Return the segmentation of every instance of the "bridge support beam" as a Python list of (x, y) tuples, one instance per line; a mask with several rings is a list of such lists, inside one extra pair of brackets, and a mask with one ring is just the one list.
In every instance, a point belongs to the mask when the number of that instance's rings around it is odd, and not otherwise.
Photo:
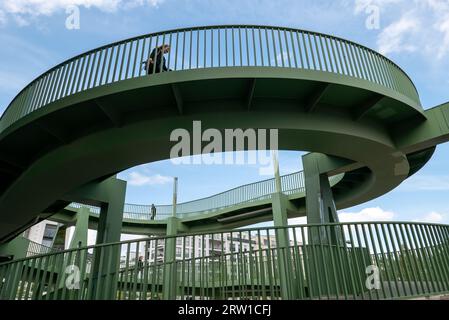
[[(10, 275), (0, 287), (0, 300), (15, 300), (20, 281), (22, 278), (22, 264), (17, 264), (8, 266), (6, 274)], [(21, 235), (20, 235), (6, 244), (0, 244), (0, 258), (7, 260), (14, 260), (21, 259), (26, 257), (30, 241)]]
[(164, 267), (163, 292), (163, 300), (172, 300), (176, 299), (176, 293), (177, 289), (176, 285), (177, 281), (176, 276), (177, 276), (176, 263), (176, 236), (178, 232), (179, 226), (179, 218), (173, 217), (169, 217), (167, 223), (167, 231), (166, 235), (171, 238), (165, 239), (164, 262), (165, 266)]
[[(329, 159), (332, 163), (332, 158), (322, 154), (312, 153), (302, 156), (306, 194), (307, 224), (321, 224), (338, 223), (339, 221), (335, 204), (331, 187), (330, 186), (328, 174), (329, 164)], [(308, 234), (312, 243), (320, 243), (328, 238), (324, 235), (321, 237), (315, 232)], [(325, 166), (322, 162), (326, 162)]]
[[(9, 258), (14, 259), (14, 260), (21, 259), (26, 257), (30, 241), (26, 238), (24, 238), (21, 234), (9, 242), (4, 244), (0, 244), (0, 258), (4, 258), (6, 261), (8, 257)], [(0, 262), (2, 262), (1, 259)]]
[[(282, 299), (294, 299), (294, 290), (290, 249), (290, 243), (288, 229), (278, 229), (275, 231), (276, 235), (276, 240), (279, 257), (278, 255), (277, 260), (279, 271), (281, 295)], [(283, 227), (288, 226), (287, 211), (291, 206), (290, 202), (287, 196), (279, 192), (272, 194), (272, 204), (274, 227)]]
[[(96, 245), (115, 243), (120, 241), (126, 190), (126, 182), (122, 180), (111, 178), (99, 184), (99, 193), (102, 197), (101, 207), (96, 240)], [(90, 290), (91, 299), (112, 300), (116, 299), (117, 284), (117, 280), (120, 264), (120, 259), (121, 245), (108, 245), (101, 247), (95, 249), (92, 270), (92, 284)]]
[[(290, 257), (290, 243), (288, 229), (283, 228), (275, 230), (276, 236), (276, 241), (278, 249), (278, 254), (277, 261), (279, 270), (281, 295), (282, 299), (294, 299), (293, 286), (292, 267)], [(292, 206), (287, 196), (282, 193), (282, 187), (279, 169), (279, 164), (277, 154), (273, 152), (273, 160), (275, 181), (276, 193), (272, 194), (272, 207), (274, 226), (277, 227), (284, 227), (288, 225), (288, 217), (287, 210), (291, 208)]]
[(74, 233), (69, 246), (69, 249), (74, 249), (79, 247), (88, 246), (88, 228), (89, 216), (90, 212), (87, 207), (82, 207), (78, 209), (76, 217), (76, 223)]
[(343, 295), (343, 287), (350, 284), (345, 274), (346, 270), (344, 270), (335, 265), (334, 259), (343, 256), (348, 252), (344, 242), (343, 231), (340, 226), (331, 225), (339, 221), (331, 187), (329, 181), (329, 172), (340, 164), (341, 160), (339, 159), (316, 153), (311, 153), (303, 156), (303, 163), (306, 193), (306, 200), (307, 222), (310, 225), (308, 229), (308, 239), (307, 244), (304, 244), (304, 249), (308, 257), (308, 268), (311, 272), (309, 286), (308, 290), (311, 297), (317, 297), (324, 294), (328, 295), (337, 296)]

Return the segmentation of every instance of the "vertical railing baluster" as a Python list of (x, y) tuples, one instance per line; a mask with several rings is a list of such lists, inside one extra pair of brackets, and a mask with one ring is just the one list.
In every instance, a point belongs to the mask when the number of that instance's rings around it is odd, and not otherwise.
[(142, 39), (141, 38), (135, 39), (136, 45), (134, 56), (134, 62), (131, 71), (131, 78), (134, 78), (138, 76), (138, 74), (136, 74), (136, 68), (137, 68), (142, 65), (141, 64), (142, 60), (138, 60), (140, 45)]
[(214, 28), (211, 28), (210, 32), (211, 34), (211, 68), (215, 67), (214, 66)]
[(438, 255), (435, 254), (435, 247), (436, 243), (432, 240), (434, 240), (433, 237), (431, 230), (430, 231), (431, 226), (427, 225), (423, 225), (421, 226), (425, 232), (427, 241), (427, 246), (429, 250), (430, 254), (432, 258), (430, 261), (432, 264), (435, 271), (437, 286), (438, 290), (436, 291), (440, 292), (444, 291), (442, 284), (444, 280), (443, 271), (442, 273), (441, 267), (443, 264), (439, 259)]
[[(111, 73), (112, 69), (111, 71), (112, 66), (112, 62), (114, 55), (115, 50), (117, 47), (118, 46), (114, 46), (109, 48), (108, 47), (109, 52), (108, 65), (106, 73), (106, 77), (104, 83), (104, 84), (108, 84), (109, 83), (113, 81), (109, 81), (109, 77)], [(115, 67), (116, 63), (115, 65), (114, 63), (114, 69)]]
[(282, 67), (285, 67), (285, 63), (284, 59), (285, 60), (283, 48), (282, 43), (282, 38), (280, 34), (280, 29), (277, 29), (278, 33), (277, 31), (277, 36), (279, 44), (281, 59), (281, 63)]
[(276, 41), (274, 33), (274, 29), (271, 29), (271, 34), (273, 49), (274, 61), (275, 67), (278, 67), (278, 57), (276, 47)]
[(115, 82), (119, 58), (121, 50), (122, 43), (114, 46), (114, 50), (115, 48), (117, 49), (115, 53), (114, 51), (115, 58), (115, 62), (113, 64), (113, 68), (112, 77), (110, 82), (112, 83)]
[[(383, 297), (385, 300), (386, 296), (385, 291), (385, 287), (383, 283), (383, 277), (381, 272), (381, 267), (378, 258), (377, 252), (376, 245), (373, 241), (373, 239), (369, 225), (370, 224), (363, 223), (362, 225), (361, 223), (361, 228), (364, 241), (368, 249), (370, 254), (374, 259), (375, 265), (377, 268), (379, 272), (380, 284), (382, 292)], [(376, 292), (377, 299), (380, 299), (379, 290), (374, 291)], [(370, 232), (370, 236), (368, 239), (366, 231), (367, 227)], [(371, 249), (372, 247), (372, 251), (371, 253)]]
[(203, 51), (203, 60), (204, 60), (203, 64), (203, 68), (206, 68), (207, 66), (207, 29), (203, 29), (204, 40), (203, 43), (204, 44)]
[(95, 52), (94, 61), (93, 59), (92, 67), (87, 85), (87, 89), (97, 87), (97, 82), (99, 71), (101, 67), (104, 50), (99, 51), (101, 52), (97, 51)]
[(449, 289), (449, 258), (448, 243), (446, 238), (445, 240), (444, 232), (441, 231), (446, 227), (440, 225), (436, 225), (434, 230), (435, 234), (436, 240), (439, 244), (441, 261), (443, 262), (443, 267), (445, 275), (443, 283), (445, 287), (445, 291)]
[(221, 33), (222, 29), (221, 28), (217, 28), (218, 45), (218, 67), (221, 67)]
[(398, 274), (396, 274), (396, 269), (395, 271), (394, 265), (395, 265), (393, 260), (392, 255), (388, 250), (388, 246), (386, 242), (387, 238), (385, 234), (383, 233), (382, 226), (381, 224), (374, 224), (373, 227), (374, 230), (379, 243), (379, 245), (382, 255), (384, 259), (386, 265), (388, 263), (396, 289), (397, 297), (401, 297), (402, 295), (400, 291), (400, 283), (398, 280), (399, 276), (401, 279), (402, 277), (401, 273), (399, 268), (398, 270)]
[[(142, 71), (146, 70), (146, 62), (145, 58), (146, 46), (147, 38), (146, 36), (143, 40), (142, 47), (141, 58), (138, 65), (139, 65), (139, 69), (138, 76), (141, 76), (145, 73)], [(148, 60), (148, 57), (147, 58)]]
[[(155, 53), (153, 59), (154, 59), (153, 64), (153, 69), (152, 74), (154, 75), (156, 72), (157, 62), (159, 58), (159, 55), (163, 55), (163, 52), (159, 52), (159, 38), (160, 34), (157, 34), (155, 42), (154, 49), (153, 49)], [(161, 58), (162, 60), (162, 57)]]
[[(125, 65), (125, 60), (128, 44), (127, 42), (120, 44), (120, 51), (121, 57), (119, 67), (118, 76), (117, 81), (120, 81), (124, 79), (123, 74), (123, 69)], [(123, 44), (123, 48), (122, 46)]]

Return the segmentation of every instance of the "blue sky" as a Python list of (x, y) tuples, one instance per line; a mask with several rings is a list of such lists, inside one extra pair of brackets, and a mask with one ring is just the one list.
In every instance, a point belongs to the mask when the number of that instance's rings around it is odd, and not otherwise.
[[(117, 40), (151, 32), (188, 26), (219, 24), (261, 24), (294, 27), (328, 33), (358, 42), (383, 53), (401, 66), (413, 79), (418, 89), (424, 107), (428, 108), (449, 101), (449, 0), (320, 0), (316, 1), (294, 0), (283, 1), (251, 0), (201, 0), (45, 0), (0, 0), (0, 114), (18, 91), (45, 70), (62, 61), (86, 50)], [(129, 182), (126, 201), (136, 203), (169, 203), (171, 199), (171, 176), (179, 176), (179, 200), (184, 201), (213, 194), (242, 184), (268, 178), (261, 177), (257, 166), (174, 166), (168, 160), (133, 168), (119, 175)], [(449, 223), (449, 206), (446, 198), (449, 193), (449, 169), (446, 164), (449, 154), (449, 145), (441, 145), (434, 157), (421, 172), (407, 181), (396, 190), (380, 198), (357, 207), (344, 210), (341, 214), (342, 220), (412, 220)], [(280, 152), (281, 174), (301, 170), (300, 152)], [(71, 3), (80, 7), (80, 30), (68, 30), (65, 26), (67, 16), (66, 9)], [(379, 29), (370, 29), (365, 25), (374, 8), (380, 12)]]

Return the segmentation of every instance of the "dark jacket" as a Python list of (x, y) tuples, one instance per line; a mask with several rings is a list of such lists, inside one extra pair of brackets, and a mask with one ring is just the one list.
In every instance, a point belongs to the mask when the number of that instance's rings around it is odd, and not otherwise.
[(154, 219), (156, 215), (156, 208), (153, 204), (151, 207), (151, 220), (155, 220)]
[(147, 71), (147, 74), (159, 73), (161, 72), (168, 71), (168, 69), (166, 65), (166, 60), (163, 53), (162, 49), (158, 47), (153, 49), (149, 57), (152, 61), (152, 63), (146, 65), (150, 66), (149, 67)]

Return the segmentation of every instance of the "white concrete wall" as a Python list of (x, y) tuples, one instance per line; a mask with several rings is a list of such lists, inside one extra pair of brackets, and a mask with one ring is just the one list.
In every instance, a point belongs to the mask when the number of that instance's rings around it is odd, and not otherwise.
[(30, 228), (28, 236), (28, 239), (37, 243), (42, 244), (43, 240), (44, 230), (45, 232), (45, 226), (48, 224), (55, 225), (59, 225), (55, 222), (49, 221), (48, 220), (44, 220)]

